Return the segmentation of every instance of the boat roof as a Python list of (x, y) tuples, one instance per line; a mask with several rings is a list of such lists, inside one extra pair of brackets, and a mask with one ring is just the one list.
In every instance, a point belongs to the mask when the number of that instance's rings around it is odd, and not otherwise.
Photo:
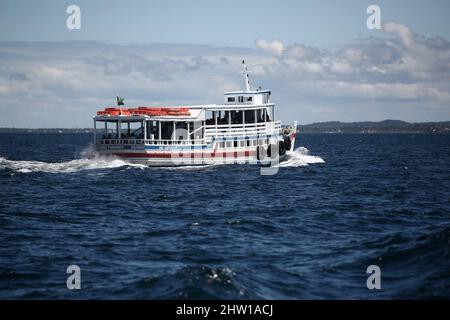
[(93, 117), (98, 121), (110, 121), (125, 120), (128, 122), (141, 121), (146, 119), (159, 120), (167, 120), (188, 121), (192, 121), (199, 118), (204, 110), (202, 106), (197, 106), (189, 107), (185, 106), (184, 108), (189, 108), (190, 115), (156, 115), (154, 116), (141, 114), (143, 115), (97, 115)]
[[(275, 105), (272, 102), (267, 104), (250, 105), (240, 104), (220, 104), (222, 105), (215, 104), (201, 105), (187, 106), (183, 106), (183, 108), (188, 108), (190, 113), (189, 115), (120, 115), (97, 115), (93, 117), (96, 121), (116, 121), (121, 120), (129, 122), (138, 122), (147, 119), (155, 120), (176, 121), (192, 121), (204, 117), (204, 111), (209, 110), (217, 111), (240, 110), (252, 110), (259, 109), (262, 107), (271, 107)], [(167, 107), (168, 108), (180, 108), (175, 106)]]
[(257, 94), (266, 93), (271, 94), (271, 91), (269, 90), (256, 90), (244, 91), (240, 90), (242, 91), (235, 91), (225, 92), (224, 95), (228, 95), (245, 94)]

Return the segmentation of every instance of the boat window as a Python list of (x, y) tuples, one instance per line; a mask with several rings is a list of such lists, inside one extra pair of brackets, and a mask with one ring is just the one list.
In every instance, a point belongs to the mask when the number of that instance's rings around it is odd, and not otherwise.
[(161, 124), (161, 131), (162, 137), (160, 137), (164, 140), (171, 140), (172, 138), (173, 131), (174, 125), (173, 127), (173, 122), (169, 121), (162, 121)]
[(176, 124), (176, 136), (172, 137), (176, 140), (186, 140), (188, 139), (187, 122), (181, 121), (177, 121)]
[(240, 141), (240, 147), (245, 147), (245, 141)]
[(230, 102), (235, 102), (235, 97), (228, 97), (227, 101)]
[(271, 120), (269, 114), (269, 110), (267, 107), (265, 110), (265, 118), (266, 122), (271, 122)]
[(214, 125), (215, 123), (214, 115), (213, 111), (209, 110), (206, 110), (205, 113), (206, 125)]
[(263, 109), (258, 109), (257, 112), (257, 122), (259, 123), (264, 122), (264, 116)]
[(255, 113), (254, 110), (246, 110), (245, 113), (245, 123), (254, 123), (255, 121), (255, 116), (254, 118)]
[(243, 112), (241, 111), (231, 111), (231, 123), (234, 124), (242, 124), (243, 120)]
[(234, 141), (234, 148), (237, 148), (238, 146), (238, 141)]
[(247, 97), (246, 101), (248, 102), (252, 102), (252, 97)]
[(157, 121), (147, 121), (147, 137), (151, 140), (158, 140), (159, 138), (159, 130)]
[(222, 111), (224, 112), (219, 112), (218, 120), (217, 120), (219, 125), (221, 125), (228, 124), (228, 120), (230, 112), (228, 111)]
[(226, 144), (227, 148), (231, 148), (232, 146), (232, 142), (230, 141), (229, 140)]

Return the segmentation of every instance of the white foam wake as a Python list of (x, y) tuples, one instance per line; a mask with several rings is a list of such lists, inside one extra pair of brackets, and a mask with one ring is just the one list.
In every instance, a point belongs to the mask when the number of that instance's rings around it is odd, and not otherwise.
[(57, 173), (69, 173), (84, 170), (102, 169), (115, 168), (124, 166), (145, 167), (145, 166), (138, 164), (132, 164), (122, 160), (114, 158), (106, 158), (100, 157), (76, 159), (74, 160), (63, 162), (53, 162), (53, 163), (37, 161), (15, 161), (0, 157), (0, 169), (10, 169), (17, 172), (24, 173), (38, 172)]
[(308, 149), (304, 147), (299, 147), (291, 153), (287, 155), (287, 159), (279, 164), (279, 167), (293, 167), (306, 166), (310, 164), (321, 163), (325, 163), (325, 162), (321, 157), (317, 156), (310, 155)]

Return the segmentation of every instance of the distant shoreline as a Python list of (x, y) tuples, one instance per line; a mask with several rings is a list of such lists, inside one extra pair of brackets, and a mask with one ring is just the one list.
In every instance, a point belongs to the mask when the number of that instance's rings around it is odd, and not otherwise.
[(296, 128), (304, 133), (351, 133), (372, 134), (381, 133), (450, 133), (450, 121), (438, 122), (424, 122), (414, 123), (398, 120), (384, 120), (377, 122), (366, 121), (362, 122), (343, 122), (335, 121), (315, 123), (305, 125), (301, 125)]
[[(386, 120), (377, 122), (368, 121), (358, 122), (344, 122), (334, 121), (313, 123), (304, 125), (298, 125), (297, 130), (302, 133), (351, 134), (377, 134), (381, 133), (398, 134), (419, 134), (423, 133), (438, 134), (446, 134), (450, 133), (450, 121), (436, 122), (422, 122), (414, 123), (398, 120)], [(94, 128), (0, 128), (0, 133), (94, 133)]]

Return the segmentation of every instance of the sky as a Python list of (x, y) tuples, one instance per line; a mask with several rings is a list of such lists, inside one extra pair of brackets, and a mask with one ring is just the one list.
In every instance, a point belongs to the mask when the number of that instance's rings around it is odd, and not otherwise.
[[(277, 115), (284, 123), (297, 118), (301, 124), (328, 120), (351, 121), (397, 119), (409, 121), (442, 121), (450, 119), (450, 1), (391, 0), (387, 1), (346, 0), (286, 1), (217, 1), (213, 0), (181, 1), (46, 1), (0, 0), (0, 113), (0, 127), (91, 127), (94, 111), (113, 104), (116, 95), (125, 96), (126, 106), (222, 103), (222, 92), (243, 88), (240, 60), (246, 59), (253, 84), (273, 91), (272, 98), (278, 104)], [(69, 30), (66, 26), (66, 7), (76, 3), (81, 9), (81, 30)], [(366, 8), (373, 3), (381, 8), (382, 30), (368, 30)]]

